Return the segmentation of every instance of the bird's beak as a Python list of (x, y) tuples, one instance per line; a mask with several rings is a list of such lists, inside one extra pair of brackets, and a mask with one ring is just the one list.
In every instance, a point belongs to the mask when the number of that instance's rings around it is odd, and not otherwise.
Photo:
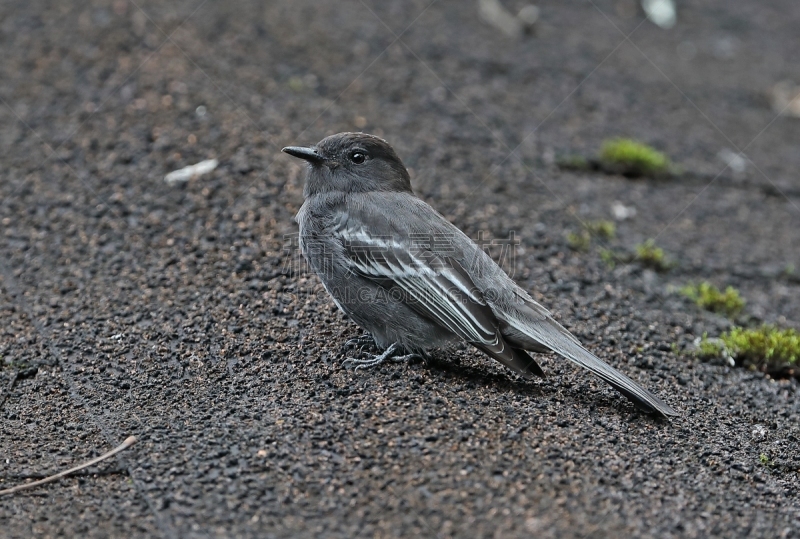
[(325, 159), (317, 152), (316, 148), (310, 147), (298, 147), (290, 146), (282, 149), (282, 152), (315, 164), (320, 163)]

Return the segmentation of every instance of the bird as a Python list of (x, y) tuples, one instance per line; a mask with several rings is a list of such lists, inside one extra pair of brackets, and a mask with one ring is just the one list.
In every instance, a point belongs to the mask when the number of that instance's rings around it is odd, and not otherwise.
[(317, 275), (338, 308), (369, 334), (360, 343), (371, 340), (382, 353), (365, 359), (347, 359), (358, 368), (370, 367), (391, 360), (403, 360), (460, 342), (468, 343), (527, 379), (545, 373), (528, 352), (552, 352), (592, 372), (626, 397), (640, 410), (662, 417), (679, 415), (674, 409), (657, 396), (591, 353), (541, 305), (513, 281), (474, 241), (413, 192), (408, 171), (392, 147), (380, 137), (355, 131), (333, 134), (310, 147), (287, 146), (282, 151), (307, 163), (307, 171), (303, 192), (304, 201), (295, 218), (299, 226), (299, 247), (311, 271)]

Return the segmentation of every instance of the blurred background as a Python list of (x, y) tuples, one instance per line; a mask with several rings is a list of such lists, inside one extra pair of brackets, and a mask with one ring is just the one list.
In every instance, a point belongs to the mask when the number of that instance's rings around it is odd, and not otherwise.
[[(1, 152), (7, 201), (18, 197), (40, 181), (53, 188), (85, 193), (101, 204), (117, 196), (134, 205), (138, 191), (168, 189), (159, 179), (170, 171), (208, 159), (218, 159), (226, 197), (251, 193), (268, 204), (298, 207), (302, 176), (300, 167), (278, 154), (283, 145), (312, 143), (331, 133), (358, 129), (387, 138), (411, 170), (416, 191), (473, 233), (487, 222), (475, 216), (497, 205), (509, 221), (487, 227), (501, 237), (512, 227), (523, 237), (533, 237), (536, 223), (569, 229), (588, 219), (613, 219), (612, 205), (631, 207), (639, 215), (618, 227), (623, 244), (634, 245), (650, 237), (686, 261), (688, 271), (757, 273), (776, 276), (798, 266), (798, 141), (800, 91), (798, 11), (791, 2), (589, 1), (528, 3), (524, 1), (290, 2), (115, 2), (5, 2), (2, 7)], [(621, 181), (618, 176), (567, 171), (560, 160), (597, 156), (605, 140), (623, 136), (654, 147), (667, 155), (680, 172), (665, 180)], [(768, 282), (751, 291), (763, 317), (799, 314), (785, 303), (784, 282), (768, 297), (759, 295)]]

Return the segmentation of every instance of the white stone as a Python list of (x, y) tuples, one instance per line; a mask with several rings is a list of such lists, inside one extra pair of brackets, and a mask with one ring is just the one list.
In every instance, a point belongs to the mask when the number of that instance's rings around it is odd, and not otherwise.
[(218, 165), (218, 161), (215, 159), (208, 159), (200, 162), (169, 173), (164, 178), (165, 182), (169, 183), (186, 182), (192, 178), (206, 174), (214, 170)]

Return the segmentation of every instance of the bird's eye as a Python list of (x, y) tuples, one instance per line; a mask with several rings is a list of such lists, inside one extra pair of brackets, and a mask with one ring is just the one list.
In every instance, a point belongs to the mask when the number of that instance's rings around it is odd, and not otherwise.
[(355, 151), (350, 154), (350, 159), (353, 163), (357, 164), (361, 164), (365, 162), (366, 158), (366, 156), (363, 152), (357, 151)]

